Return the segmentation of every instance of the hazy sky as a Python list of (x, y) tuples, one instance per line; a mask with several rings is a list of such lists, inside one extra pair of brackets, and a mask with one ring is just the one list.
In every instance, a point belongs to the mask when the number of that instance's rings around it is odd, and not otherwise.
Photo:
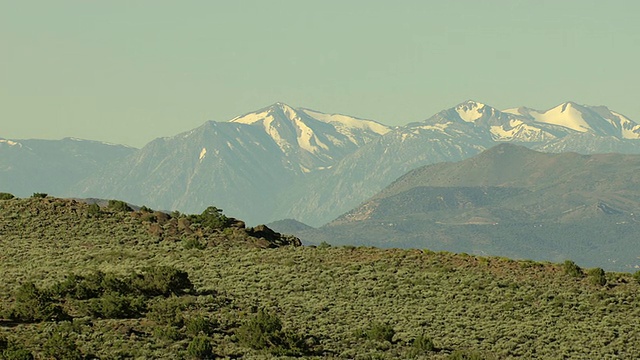
[(524, 105), (543, 110), (568, 100), (590, 105), (606, 105), (640, 123), (640, 1), (541, 0), (467, 1), (356, 1), (251, 0), (207, 1), (118, 0), (100, 1), (76, 0), (0, 0), (0, 138), (59, 138), (68, 136), (141, 146), (158, 136), (169, 136), (192, 129), (209, 120), (224, 121), (279, 101), (324, 112), (343, 113), (395, 125), (422, 120), (441, 110), (471, 98), (501, 108)]

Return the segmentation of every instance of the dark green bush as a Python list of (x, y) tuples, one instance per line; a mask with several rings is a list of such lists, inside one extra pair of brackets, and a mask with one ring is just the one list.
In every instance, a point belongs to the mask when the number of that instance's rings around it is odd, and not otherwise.
[(275, 355), (290, 356), (302, 355), (309, 352), (309, 350), (302, 337), (292, 332), (282, 330), (282, 324), (279, 318), (264, 311), (260, 310), (256, 315), (239, 328), (236, 335), (241, 344), (255, 350), (265, 350)]
[(565, 274), (570, 276), (573, 277), (582, 277), (583, 275), (582, 269), (576, 264), (572, 261), (570, 260), (566, 260), (563, 265), (563, 269)]
[(140, 318), (146, 310), (145, 300), (140, 297), (136, 297), (129, 295), (124, 295), (116, 293), (107, 293), (99, 298), (90, 300), (88, 307), (91, 314), (93, 316), (106, 319), (115, 319)]
[(52, 286), (51, 293), (54, 295), (62, 297), (68, 296), (74, 299), (81, 300), (85, 300), (99, 297), (104, 291), (102, 284), (105, 275), (101, 272), (95, 272), (95, 273), (85, 276), (73, 274), (68, 275), (65, 280)]
[(328, 243), (324, 241), (322, 241), (318, 246), (319, 249), (326, 249), (331, 247), (332, 246)]
[(9, 200), (14, 198), (16, 197), (12, 194), (8, 193), (0, 192), (0, 200)]
[(88, 214), (92, 217), (99, 217), (102, 213), (100, 206), (96, 203), (92, 203), (94, 204), (90, 204), (88, 208)]
[(14, 294), (14, 302), (8, 313), (9, 318), (14, 320), (26, 322), (49, 321), (55, 321), (64, 320), (70, 318), (68, 314), (60, 307), (48, 293), (39, 289), (31, 282), (27, 282), (19, 287)]
[(109, 208), (114, 211), (121, 212), (130, 212), (134, 210), (126, 203), (126, 202), (118, 200), (109, 200), (108, 204), (108, 208)]
[(192, 299), (175, 297), (170, 297), (168, 298), (159, 300), (153, 303), (149, 307), (149, 311), (147, 314), (147, 318), (154, 321), (159, 324), (180, 327), (184, 326), (184, 318), (183, 311), (188, 309), (192, 304)]
[(237, 336), (240, 342), (245, 346), (258, 350), (266, 349), (278, 346), (280, 342), (279, 335), (282, 328), (282, 324), (278, 316), (272, 315), (261, 309), (255, 316), (244, 324), (238, 329)]
[(43, 345), (42, 349), (42, 353), (46, 359), (67, 360), (81, 360), (84, 358), (82, 353), (75, 344), (70, 333), (59, 331), (55, 331), (49, 335), (49, 337)]
[(32, 196), (32, 198), (45, 198), (49, 195), (45, 193), (33, 193)]
[(198, 316), (186, 320), (185, 329), (186, 333), (191, 336), (196, 336), (201, 334), (208, 335), (212, 335), (215, 331), (218, 326), (217, 322), (213, 321), (208, 318), (202, 316)]
[(496, 358), (494, 356), (477, 351), (473, 350), (456, 350), (447, 357), (448, 360), (492, 360)]
[(187, 347), (187, 353), (190, 358), (197, 359), (208, 359), (212, 358), (212, 346), (209, 338), (205, 336), (200, 335), (195, 337), (194, 337)]
[(369, 327), (364, 334), (367, 339), (382, 342), (387, 341), (392, 343), (395, 332), (392, 326), (386, 323), (382, 323), (374, 322)]
[(588, 270), (587, 275), (589, 280), (592, 284), (602, 286), (606, 285), (607, 281), (604, 270), (600, 268), (595, 268)]
[(146, 268), (144, 272), (133, 277), (131, 281), (132, 286), (146, 296), (161, 296), (180, 295), (186, 292), (194, 290), (193, 284), (191, 282), (187, 273), (169, 266), (159, 266), (155, 267)]
[(225, 216), (222, 212), (222, 210), (214, 206), (211, 206), (206, 209), (199, 215), (190, 215), (189, 220), (196, 224), (199, 224), (204, 227), (208, 227), (212, 229), (223, 229), (227, 227), (230, 223), (230, 219)]
[(33, 360), (34, 358), (33, 354), (29, 350), (25, 349), (22, 345), (12, 342), (7, 342), (4, 347), (0, 347), (0, 359), (7, 360)]
[(430, 352), (435, 350), (435, 346), (431, 338), (423, 334), (423, 335), (418, 336), (413, 342), (412, 346), (415, 351), (419, 353), (421, 353)]
[(189, 238), (187, 239), (182, 241), (184, 249), (195, 249), (202, 250), (206, 248), (206, 244), (202, 243), (197, 239), (193, 238)]
[(177, 341), (185, 338), (178, 328), (170, 325), (163, 325), (155, 327), (153, 331), (153, 335), (155, 338), (173, 341)]

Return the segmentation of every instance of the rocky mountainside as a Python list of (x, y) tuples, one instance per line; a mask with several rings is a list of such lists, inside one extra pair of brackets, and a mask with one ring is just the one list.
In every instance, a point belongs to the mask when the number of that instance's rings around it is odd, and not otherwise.
[(640, 155), (605, 154), (585, 155), (574, 153), (552, 154), (539, 152), (511, 144), (501, 144), (471, 158), (459, 162), (428, 165), (409, 172), (368, 200), (320, 229), (305, 229), (295, 232), (303, 241), (374, 245), (390, 247), (414, 247), (472, 253), (558, 261), (570, 258), (592, 266), (628, 271), (638, 265), (637, 235), (640, 228)]
[(98, 171), (111, 162), (125, 157), (135, 152), (136, 149), (125, 146), (72, 138), (67, 138), (60, 140), (14, 140), (0, 139), (0, 190), (20, 196), (28, 196), (35, 192), (42, 192), (59, 195), (68, 192), (77, 182)]
[(235, 118), (228, 122), (209, 121), (200, 127), (173, 137), (156, 139), (134, 154), (83, 181), (74, 195), (94, 197), (121, 198), (133, 203), (148, 204), (156, 208), (196, 212), (214, 203), (230, 214), (246, 219), (250, 223), (264, 222), (281, 218), (276, 209), (289, 207), (282, 201), (291, 188), (306, 181), (311, 174), (324, 171), (363, 145), (388, 132), (389, 128), (376, 122), (339, 115), (325, 114), (306, 109), (294, 109), (284, 104), (278, 103), (269, 107)]

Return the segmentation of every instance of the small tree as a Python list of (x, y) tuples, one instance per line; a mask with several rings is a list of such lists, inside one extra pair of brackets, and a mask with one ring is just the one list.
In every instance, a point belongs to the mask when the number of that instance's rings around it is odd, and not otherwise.
[(33, 193), (32, 196), (32, 198), (45, 198), (49, 195), (45, 193)]
[(189, 344), (187, 349), (187, 353), (191, 358), (196, 359), (210, 359), (212, 356), (212, 347), (209, 338), (205, 336), (200, 335), (193, 338)]
[(563, 267), (564, 273), (572, 277), (582, 277), (583, 275), (582, 269), (576, 264), (572, 261), (570, 260), (566, 260), (563, 265)]
[(94, 204), (90, 204), (88, 210), (88, 214), (92, 217), (98, 217), (102, 214), (100, 206), (96, 203), (92, 203)]
[(0, 200), (9, 200), (14, 198), (16, 197), (12, 194), (8, 193), (0, 192)]
[(282, 323), (278, 317), (270, 314), (261, 309), (254, 317), (240, 327), (238, 330), (237, 336), (241, 343), (246, 346), (258, 350), (265, 349), (279, 345), (278, 335), (282, 328)]
[(605, 271), (601, 268), (594, 268), (589, 270), (587, 274), (590, 282), (595, 285), (603, 286), (606, 285), (607, 281), (605, 274)]
[(9, 317), (15, 320), (29, 322), (57, 320), (69, 319), (69, 315), (65, 313), (61, 307), (45, 292), (38, 289), (33, 282), (27, 282), (18, 288), (14, 295), (15, 301), (9, 313)]
[(109, 208), (115, 211), (122, 212), (130, 212), (134, 210), (126, 203), (126, 202), (118, 200), (109, 200), (108, 205)]
[(435, 346), (431, 338), (423, 334), (423, 335), (418, 336), (413, 342), (413, 347), (415, 351), (421, 353), (433, 351), (435, 350)]
[(383, 342), (385, 341), (392, 342), (395, 332), (392, 326), (388, 324), (384, 323), (379, 323), (375, 322), (370, 325), (370, 327), (365, 333), (366, 338), (376, 341)]
[(83, 359), (83, 355), (71, 337), (71, 334), (60, 331), (54, 331), (45, 342), (42, 349), (45, 358), (50, 359), (79, 360)]
[(191, 291), (195, 288), (190, 280), (187, 272), (179, 270), (169, 266), (159, 266), (145, 269), (145, 272), (134, 277), (131, 282), (131, 285), (147, 296), (168, 296), (173, 294), (178, 295), (182, 294), (188, 291)]
[(222, 212), (222, 210), (214, 206), (211, 206), (206, 209), (199, 215), (194, 215), (189, 218), (196, 223), (198, 223), (205, 227), (208, 227), (212, 229), (223, 229), (229, 225), (230, 221)]

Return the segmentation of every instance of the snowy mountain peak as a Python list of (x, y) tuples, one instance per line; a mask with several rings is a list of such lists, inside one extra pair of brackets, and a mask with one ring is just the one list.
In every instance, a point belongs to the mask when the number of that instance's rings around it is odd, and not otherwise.
[(486, 105), (482, 103), (471, 100), (468, 100), (455, 107), (455, 111), (457, 112), (461, 119), (467, 122), (473, 122), (483, 116), (483, 111)]

